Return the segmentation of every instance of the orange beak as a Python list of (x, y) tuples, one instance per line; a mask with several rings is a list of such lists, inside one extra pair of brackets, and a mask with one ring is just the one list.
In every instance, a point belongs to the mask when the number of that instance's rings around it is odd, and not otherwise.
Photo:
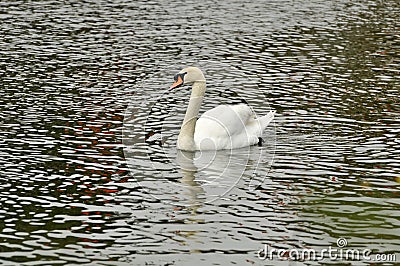
[(170, 87), (170, 89), (173, 89), (178, 87), (182, 85), (183, 84), (183, 80), (181, 76), (179, 74), (176, 80)]

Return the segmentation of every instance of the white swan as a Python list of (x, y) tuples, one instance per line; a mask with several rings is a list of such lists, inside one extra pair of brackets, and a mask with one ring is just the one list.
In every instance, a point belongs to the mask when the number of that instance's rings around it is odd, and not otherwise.
[(215, 150), (240, 148), (252, 145), (257, 144), (262, 135), (263, 131), (273, 119), (275, 112), (270, 111), (267, 115), (256, 118), (250, 107), (246, 104), (230, 105), (221, 105), (207, 111), (198, 119), (197, 118), (206, 89), (206, 81), (202, 72), (198, 67), (187, 67), (180, 71), (174, 78), (175, 81), (170, 89), (176, 88), (185, 84), (192, 84), (192, 90), (189, 102), (177, 142), (177, 148), (181, 150), (193, 151), (198, 150)]

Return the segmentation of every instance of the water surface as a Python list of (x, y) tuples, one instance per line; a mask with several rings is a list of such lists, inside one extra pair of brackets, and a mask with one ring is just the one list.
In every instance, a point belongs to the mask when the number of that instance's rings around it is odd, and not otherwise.
[[(255, 265), (320, 264), (315, 261), (289, 262), (284, 260), (262, 261), (257, 258), (257, 251), (266, 244), (275, 248), (313, 248), (317, 250), (336, 245), (337, 238), (346, 237), (349, 247), (360, 249), (369, 248), (375, 253), (396, 253), (399, 261), (400, 128), (399, 81), (400, 58), (399, 19), (400, 7), (398, 1), (296, 1), (253, 1), (249, 4), (238, 1), (167, 2), (125, 1), (119, 0), (110, 2), (8, 1), (0, 3), (0, 160), (0, 263), (6, 265)], [(273, 109), (277, 111), (274, 127), (266, 133), (267, 144), (263, 147), (252, 147), (241, 156), (241, 151), (219, 155), (216, 165), (205, 168), (184, 160), (180, 166), (173, 144), (180, 121), (188, 91), (179, 91), (170, 95), (155, 91), (156, 84), (145, 87), (151, 79), (166, 83), (188, 62), (200, 62), (211, 77), (203, 111), (222, 102), (237, 102), (244, 98), (260, 113)], [(216, 187), (214, 177), (228, 157), (237, 159), (236, 170), (244, 170), (243, 178), (230, 179), (228, 173)], [(126, 113), (137, 109), (134, 125), (139, 137), (130, 141), (140, 146), (126, 146)], [(161, 133), (166, 136), (165, 142), (144, 142), (146, 134)], [(258, 158), (258, 187), (250, 189), (249, 184)], [(224, 84), (229, 73), (239, 73), (228, 89)], [(217, 61), (222, 66), (232, 66), (233, 72), (216, 70)], [(141, 103), (159, 103), (150, 111)], [(140, 153), (152, 151), (152, 160)], [(350, 264), (369, 265), (366, 260)]]

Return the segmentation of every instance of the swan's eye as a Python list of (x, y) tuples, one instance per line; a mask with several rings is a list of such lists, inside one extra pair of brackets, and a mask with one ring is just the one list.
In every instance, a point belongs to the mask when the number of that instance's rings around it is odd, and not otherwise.
[(184, 80), (185, 73), (186, 74), (188, 73), (186, 72), (182, 73), (179, 73), (174, 76), (174, 81), (177, 81), (179, 77), (183, 80)]
[(175, 81), (171, 87), (169, 88), (171, 89), (179, 87), (183, 85), (184, 83), (184, 77), (187, 72), (183, 72), (185, 73), (179, 73), (174, 76), (174, 81)]

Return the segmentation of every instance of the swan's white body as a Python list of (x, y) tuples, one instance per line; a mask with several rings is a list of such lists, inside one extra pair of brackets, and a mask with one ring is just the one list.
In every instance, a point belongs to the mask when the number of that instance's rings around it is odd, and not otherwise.
[(194, 141), (196, 146), (196, 150), (210, 150), (231, 149), (240, 148), (256, 144), (259, 142), (259, 137), (261, 137), (264, 129), (274, 117), (272, 112), (266, 116), (256, 119), (250, 107), (245, 104), (239, 104), (237, 105), (220, 105), (206, 112), (197, 120), (194, 136)]
[(174, 88), (186, 83), (193, 83), (191, 95), (188, 106), (178, 139), (177, 145), (178, 149), (194, 151), (195, 150), (215, 150), (240, 148), (252, 145), (257, 144), (264, 130), (272, 120), (274, 116), (274, 112), (270, 111), (267, 115), (257, 118), (249, 106), (245, 104), (231, 105), (221, 105), (207, 111), (198, 119), (197, 118), (206, 88), (205, 79), (200, 69), (194, 67), (190, 67), (182, 70), (176, 77), (176, 81), (170, 88)]

